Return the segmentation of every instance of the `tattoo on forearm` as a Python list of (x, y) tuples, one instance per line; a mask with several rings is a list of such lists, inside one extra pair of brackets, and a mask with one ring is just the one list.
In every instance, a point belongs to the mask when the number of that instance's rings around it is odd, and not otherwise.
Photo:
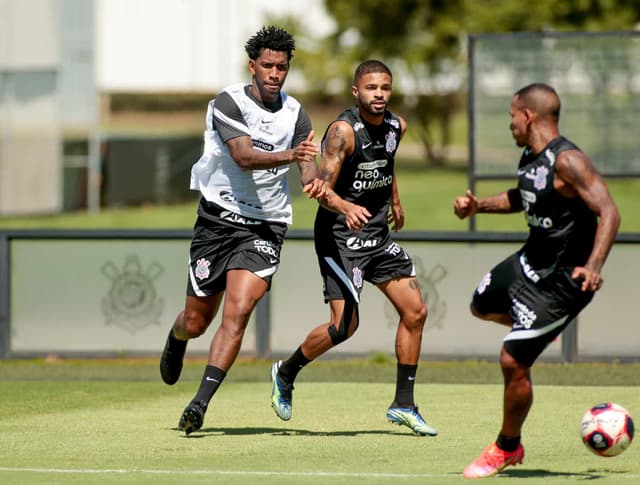
[(324, 181), (330, 181), (332, 177), (333, 173), (332, 171), (325, 167), (324, 167), (320, 169), (319, 174), (319, 178)]
[(341, 130), (334, 126), (330, 130), (328, 137), (328, 144), (333, 150), (337, 150), (337, 152), (343, 151), (346, 142), (343, 134)]

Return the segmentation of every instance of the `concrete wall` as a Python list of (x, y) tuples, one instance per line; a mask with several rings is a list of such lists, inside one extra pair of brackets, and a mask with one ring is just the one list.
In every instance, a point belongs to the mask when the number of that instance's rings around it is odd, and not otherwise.
[[(20, 239), (11, 241), (10, 288), (10, 354), (17, 355), (59, 353), (159, 353), (169, 328), (184, 303), (189, 240), (76, 240)], [(506, 328), (475, 319), (468, 313), (468, 302), (476, 284), (493, 265), (520, 246), (516, 243), (475, 243), (403, 242), (402, 246), (413, 256), (429, 311), (422, 349), (423, 358), (497, 358)], [(617, 245), (611, 255), (604, 273), (606, 283), (593, 302), (580, 316), (578, 330), (578, 359), (640, 359), (640, 332), (635, 328), (635, 269), (640, 263), (640, 245)], [(270, 347), (273, 355), (285, 355), (295, 350), (310, 329), (328, 320), (328, 306), (323, 303), (320, 278), (311, 241), (289, 239), (285, 242), (281, 264), (270, 293)], [(354, 337), (330, 352), (331, 357), (369, 354), (379, 352), (392, 355), (397, 318), (394, 310), (375, 287), (365, 286), (360, 310), (361, 325)], [(206, 353), (215, 327), (220, 323), (218, 316), (206, 336), (189, 343), (190, 352)], [(241, 350), (253, 356), (256, 352), (255, 314)], [(561, 360), (562, 343), (558, 339), (545, 352), (543, 359)]]

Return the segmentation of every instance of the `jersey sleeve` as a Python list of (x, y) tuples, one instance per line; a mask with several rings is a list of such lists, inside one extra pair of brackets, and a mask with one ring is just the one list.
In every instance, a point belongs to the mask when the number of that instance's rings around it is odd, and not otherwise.
[(303, 141), (307, 138), (312, 128), (311, 120), (308, 114), (302, 107), (300, 107), (297, 120), (295, 125), (294, 134), (292, 141), (292, 147), (296, 147)]
[(224, 143), (231, 139), (241, 136), (248, 136), (249, 130), (245, 122), (240, 109), (232, 97), (227, 92), (221, 92), (215, 99), (213, 114), (213, 126)]

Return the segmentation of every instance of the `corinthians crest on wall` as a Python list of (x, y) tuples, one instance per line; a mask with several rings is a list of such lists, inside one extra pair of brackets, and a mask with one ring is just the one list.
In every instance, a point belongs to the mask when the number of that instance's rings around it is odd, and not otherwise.
[[(419, 281), (423, 298), (428, 308), (428, 317), (424, 329), (426, 331), (438, 328), (443, 328), (447, 310), (446, 301), (440, 295), (437, 285), (441, 281), (447, 276), (447, 271), (444, 266), (437, 264), (427, 273), (425, 269), (424, 264), (419, 257), (412, 257), (416, 271), (416, 277)], [(397, 312), (391, 303), (386, 299), (384, 305), (384, 310), (388, 325), (391, 329), (398, 326), (398, 316)]]
[(158, 297), (154, 284), (155, 281), (165, 270), (158, 262), (154, 262), (144, 270), (138, 256), (134, 254), (127, 255), (124, 263), (120, 269), (115, 262), (109, 261), (104, 264), (101, 269), (102, 274), (112, 281), (107, 295), (102, 300), (102, 312), (108, 325), (113, 325), (124, 329), (132, 334), (152, 324), (158, 325), (164, 305), (164, 300)]

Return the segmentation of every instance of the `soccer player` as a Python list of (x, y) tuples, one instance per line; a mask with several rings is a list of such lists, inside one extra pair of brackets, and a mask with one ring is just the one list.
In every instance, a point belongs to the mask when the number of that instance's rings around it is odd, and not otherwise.
[(288, 360), (275, 362), (271, 367), (272, 389), (272, 406), (279, 418), (289, 421), (292, 411), (292, 391), (297, 374), (308, 363), (352, 336), (359, 324), (358, 307), (364, 280), (376, 285), (394, 305), (400, 316), (396, 337), (397, 378), (395, 399), (387, 411), (387, 417), (391, 422), (407, 426), (420, 435), (436, 435), (437, 431), (425, 422), (414, 402), (414, 387), (424, 325), (427, 313), (411, 257), (391, 237), (389, 224), (393, 224), (393, 230), (400, 230), (404, 223), (404, 214), (400, 201), (394, 167), (394, 157), (407, 126), (404, 119), (386, 109), (392, 90), (392, 73), (386, 65), (376, 59), (360, 63), (355, 72), (352, 90), (357, 105), (347, 109), (330, 124), (323, 138), (319, 177), (326, 182), (327, 195), (318, 197), (319, 203), (314, 230), (315, 248), (324, 285), (324, 300), (330, 304), (330, 321), (313, 329)]
[(533, 400), (530, 368), (549, 343), (554, 340), (592, 299), (603, 283), (601, 271), (615, 239), (620, 223), (620, 216), (606, 185), (589, 158), (572, 142), (560, 135), (558, 126), (561, 103), (556, 91), (546, 84), (536, 83), (522, 88), (515, 93), (510, 106), (511, 131), (516, 144), (524, 149), (519, 165), (517, 187), (491, 197), (479, 198), (469, 191), (454, 200), (454, 212), (461, 219), (477, 213), (509, 213), (523, 211), (529, 227), (529, 237), (521, 249), (497, 265), (483, 278), (472, 297), (471, 311), (476, 317), (508, 326), (511, 330), (504, 339), (500, 355), (500, 363), (504, 379), (504, 390), (502, 426), (495, 442), (489, 445), (462, 473), (466, 478), (479, 478), (495, 475), (508, 466), (523, 462), (524, 449), (520, 441), (522, 427)]
[(317, 179), (316, 157), (320, 150), (314, 142), (310, 119), (298, 101), (281, 90), (288, 74), (295, 43), (289, 32), (274, 26), (264, 27), (248, 40), (245, 46), (249, 58), (248, 66), (252, 79), (250, 84), (241, 83), (226, 87), (207, 107), (204, 153), (192, 168), (190, 188), (202, 192), (190, 252), (185, 308), (178, 315), (169, 333), (160, 362), (161, 378), (168, 384), (174, 384), (179, 379), (188, 340), (203, 335), (223, 303), (221, 322), (212, 339), (207, 365), (198, 390), (179, 418), (178, 428), (188, 435), (201, 427), (209, 403), (238, 355), (245, 329), (255, 305), (268, 290), (279, 263), (280, 251), (287, 227), (292, 222), (292, 211), (286, 176), (290, 164), (296, 162), (300, 168), (302, 185), (311, 198), (322, 193), (323, 183)]

